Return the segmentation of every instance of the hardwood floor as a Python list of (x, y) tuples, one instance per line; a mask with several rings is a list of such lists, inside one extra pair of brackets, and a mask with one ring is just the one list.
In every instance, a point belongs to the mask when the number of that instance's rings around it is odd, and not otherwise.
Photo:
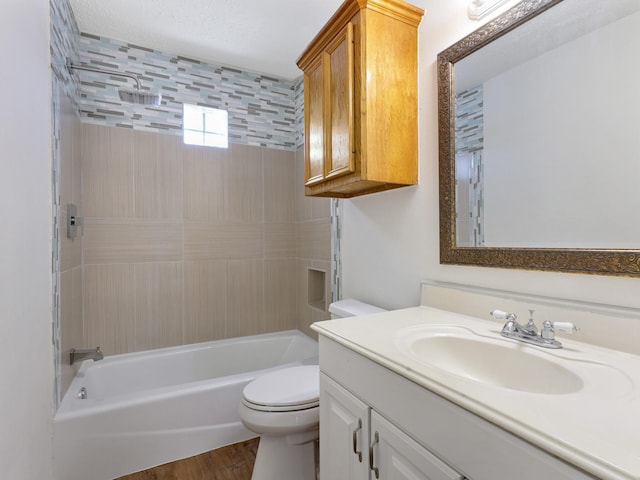
[(151, 469), (121, 477), (115, 480), (250, 480), (257, 450), (259, 438), (231, 445), (195, 456), (158, 466)]

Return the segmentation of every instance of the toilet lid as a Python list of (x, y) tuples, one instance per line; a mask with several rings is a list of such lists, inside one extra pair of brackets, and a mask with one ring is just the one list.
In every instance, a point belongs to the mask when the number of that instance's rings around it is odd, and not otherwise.
[(282, 369), (263, 375), (250, 383), (243, 389), (243, 399), (245, 404), (249, 403), (251, 408), (270, 407), (288, 407), (289, 409), (310, 408), (318, 405), (319, 397), (319, 365), (301, 366)]

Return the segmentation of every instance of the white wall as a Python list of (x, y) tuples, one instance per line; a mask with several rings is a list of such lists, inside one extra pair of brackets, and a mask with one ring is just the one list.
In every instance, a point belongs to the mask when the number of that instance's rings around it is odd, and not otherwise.
[(343, 297), (355, 297), (389, 308), (400, 308), (419, 304), (419, 282), (425, 279), (454, 282), (533, 294), (640, 308), (640, 280), (629, 278), (439, 265), (438, 181), (438, 141), (436, 57), (438, 53), (480, 26), (466, 17), (467, 0), (415, 0), (415, 4), (426, 10), (420, 29), (419, 42), (419, 160), (420, 164), (419, 185), (344, 201), (342, 250), (343, 260)]
[[(640, 65), (635, 38), (640, 25), (640, 12), (583, 36), (488, 80), (483, 84), (484, 142), (484, 220), (485, 246), (528, 247), (636, 248), (640, 246), (640, 222), (635, 221), (640, 207), (640, 197), (637, 193), (640, 176), (640, 164), (637, 160), (640, 143), (637, 118), (640, 105), (636, 73), (640, 71)], [(623, 67), (629, 74), (612, 77), (612, 72)], [(549, 121), (549, 112), (553, 112), (554, 121)]]
[(52, 479), (51, 448), (54, 377), (51, 332), (51, 188), (49, 34), (49, 2), (45, 0), (3, 0), (0, 4), (0, 142), (0, 309), (0, 477), (13, 480)]

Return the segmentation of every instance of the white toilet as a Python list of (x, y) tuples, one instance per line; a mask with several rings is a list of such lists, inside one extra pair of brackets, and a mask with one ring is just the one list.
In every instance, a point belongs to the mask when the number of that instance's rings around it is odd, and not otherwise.
[[(251, 480), (316, 480), (314, 441), (319, 438), (319, 365), (287, 367), (286, 368), (266, 374), (249, 383), (243, 390), (243, 397), (239, 407), (239, 415), (244, 425), (250, 430), (261, 435)], [(371, 314), (385, 310), (351, 299), (332, 303), (329, 310), (332, 314), (332, 318)]]
[(385, 312), (386, 310), (370, 304), (365, 303), (355, 299), (344, 299), (330, 304), (329, 309), (332, 319), (337, 318), (344, 318), (354, 316), (360, 316), (378, 313)]

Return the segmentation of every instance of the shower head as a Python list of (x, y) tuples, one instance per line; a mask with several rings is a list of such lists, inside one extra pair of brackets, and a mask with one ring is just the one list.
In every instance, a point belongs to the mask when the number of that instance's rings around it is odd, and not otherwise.
[(74, 69), (115, 76), (117, 76), (132, 79), (136, 82), (136, 89), (131, 89), (123, 88), (118, 91), (120, 99), (123, 101), (135, 104), (145, 105), (160, 106), (162, 97), (160, 94), (154, 94), (150, 92), (146, 92), (141, 90), (140, 82), (137, 76), (130, 74), (110, 71), (71, 63), (70, 59), (67, 59), (66, 67), (70, 70)]
[(122, 88), (118, 90), (120, 99), (125, 102), (142, 105), (148, 105), (159, 106), (161, 103), (162, 97), (160, 94), (156, 94), (136, 89), (128, 89)]

